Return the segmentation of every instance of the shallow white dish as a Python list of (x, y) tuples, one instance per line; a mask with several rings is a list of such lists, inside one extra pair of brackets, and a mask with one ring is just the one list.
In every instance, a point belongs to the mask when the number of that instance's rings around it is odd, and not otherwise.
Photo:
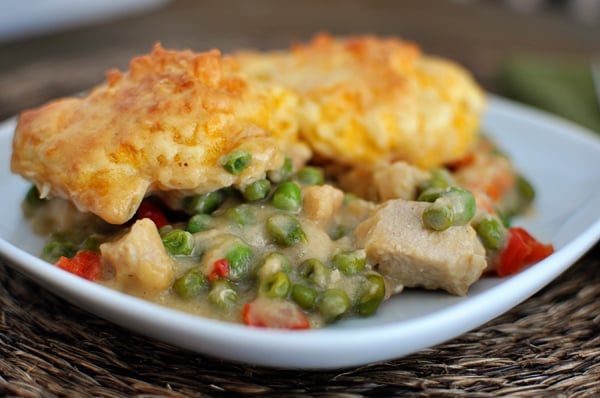
[(455, 297), (439, 292), (408, 291), (383, 304), (375, 317), (344, 321), (321, 330), (287, 331), (260, 329), (206, 319), (168, 309), (109, 289), (71, 275), (36, 258), (44, 240), (33, 235), (28, 224), (21, 215), (20, 203), (30, 184), (9, 172), (10, 147), (15, 120), (0, 124), (0, 184), (2, 191), (0, 202), (4, 215), (0, 219), (0, 254), (16, 269), (31, 277), (43, 286), (79, 306), (120, 325), (164, 341), (205, 354), (260, 365), (314, 369), (355, 366), (404, 356), (453, 338), (476, 327), (510, 309), (546, 285), (571, 265), (598, 241), (600, 233), (600, 139), (585, 130), (559, 119), (496, 97), (491, 97), (483, 128), (513, 159), (517, 167), (532, 181), (538, 193), (535, 214), (518, 222), (540, 239), (555, 244), (556, 253), (540, 263), (510, 278), (484, 278), (472, 287), (467, 297)]

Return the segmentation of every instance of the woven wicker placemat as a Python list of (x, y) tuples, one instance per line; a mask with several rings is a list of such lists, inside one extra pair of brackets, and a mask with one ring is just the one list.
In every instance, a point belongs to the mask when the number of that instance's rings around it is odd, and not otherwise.
[(77, 396), (120, 397), (135, 396), (203, 397), (236, 396), (345, 396), (395, 396), (409, 394), (417, 396), (481, 396), (504, 395), (535, 396), (597, 396), (600, 392), (600, 273), (596, 270), (600, 263), (600, 246), (597, 246), (561, 277), (537, 294), (512, 310), (477, 329), (446, 343), (397, 360), (349, 369), (321, 371), (282, 370), (242, 365), (204, 356), (143, 337), (101, 319), (71, 305), (5, 266), (0, 267), (0, 395), (32, 397)]

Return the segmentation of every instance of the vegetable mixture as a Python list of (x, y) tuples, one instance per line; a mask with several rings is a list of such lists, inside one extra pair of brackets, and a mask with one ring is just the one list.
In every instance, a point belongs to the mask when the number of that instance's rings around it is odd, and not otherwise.
[[(471, 181), (481, 182), (469, 174), (496, 172), (508, 160), (486, 140), (478, 149), (478, 156), (486, 159), (487, 167), (472, 159), (427, 172), (400, 161), (380, 166), (378, 173), (393, 173), (405, 183), (403, 196), (378, 203), (340, 189), (339, 181), (353, 172), (331, 171), (327, 165), (306, 165), (295, 169), (290, 158), (277, 170), (239, 190), (231, 187), (203, 194), (172, 198), (153, 196), (144, 199), (133, 220), (122, 226), (111, 225), (88, 213), (81, 213), (64, 199), (41, 200), (35, 187), (25, 196), (24, 211), (39, 231), (51, 233), (42, 253), (43, 258), (76, 275), (165, 305), (208, 317), (263, 327), (302, 329), (320, 327), (346, 317), (373, 315), (384, 300), (408, 287), (441, 288), (455, 294), (465, 294), (467, 287), (484, 273), (511, 274), (552, 254), (552, 246), (539, 243), (521, 227), (510, 227), (510, 218), (525, 211), (534, 198), (534, 190), (521, 175), (494, 201)], [(452, 270), (435, 271), (441, 266), (428, 256), (434, 248), (421, 237), (435, 240), (438, 248), (450, 242), (450, 251), (460, 252), (459, 245), (469, 242), (468, 254), (478, 260), (460, 258)], [(392, 235), (404, 228), (414, 241), (409, 249), (394, 247), (390, 255), (405, 260), (402, 265), (386, 262), (382, 241), (396, 242)], [(234, 151), (223, 159), (222, 167), (232, 174), (240, 173), (252, 160), (248, 153)], [(382, 213), (393, 204), (394, 214), (403, 214), (398, 224)], [(452, 264), (450, 252), (443, 252), (442, 263)], [(466, 263), (481, 264), (474, 269), (460, 270)], [(381, 191), (394, 180), (374, 185)], [(409, 221), (412, 213), (418, 217), (415, 226)], [(465, 234), (453, 241), (458, 230)], [(459, 284), (470, 278), (466, 286)]]

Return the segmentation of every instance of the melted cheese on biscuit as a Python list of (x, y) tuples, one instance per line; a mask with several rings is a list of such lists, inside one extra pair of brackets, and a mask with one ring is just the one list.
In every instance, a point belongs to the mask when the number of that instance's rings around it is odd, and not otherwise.
[(286, 87), (295, 91), (299, 99), (297, 112), (301, 137), (322, 157), (351, 165), (376, 162), (384, 159), (403, 160), (424, 168), (429, 168), (460, 159), (472, 148), (478, 134), (479, 119), (484, 103), (482, 92), (464, 69), (449, 61), (425, 55), (414, 44), (394, 39), (384, 39), (371, 36), (350, 37), (341, 39), (322, 34), (306, 45), (294, 45), (290, 51), (277, 51), (268, 53), (242, 52), (235, 55), (251, 83), (258, 82)]
[[(150, 54), (133, 59), (127, 73), (109, 72), (107, 81), (82, 98), (69, 98), (57, 100), (37, 109), (22, 113), (15, 133), (11, 169), (37, 184), (43, 196), (60, 196), (72, 200), (80, 210), (93, 212), (110, 223), (121, 224), (130, 219), (146, 194), (158, 191), (176, 191), (184, 193), (203, 193), (231, 185), (242, 186), (265, 175), (266, 171), (280, 168), (284, 158), (280, 142), (265, 129), (270, 123), (270, 111), (264, 94), (250, 88), (239, 75), (235, 61), (215, 51), (195, 54), (190, 51), (166, 51), (158, 44)], [(222, 167), (221, 158), (238, 148), (247, 151), (253, 156), (250, 165), (238, 175), (231, 174)]]

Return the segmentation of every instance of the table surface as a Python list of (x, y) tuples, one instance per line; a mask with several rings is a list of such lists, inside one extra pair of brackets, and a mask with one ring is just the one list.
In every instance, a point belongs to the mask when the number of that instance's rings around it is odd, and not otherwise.
[[(0, 263), (0, 395), (41, 396), (89, 395), (118, 397), (135, 395), (184, 396), (258, 395), (269, 396), (337, 395), (357, 396), (414, 394), (450, 396), (471, 395), (481, 396), (513, 393), (539, 395), (543, 390), (582, 396), (600, 394), (600, 272), (600, 246), (596, 246), (565, 274), (542, 291), (504, 315), (449, 342), (397, 360), (350, 369), (313, 372), (272, 369), (241, 365), (192, 353), (134, 334), (74, 307)], [(504, 57), (516, 53), (549, 54), (582, 59), (600, 53), (600, 23), (588, 25), (577, 22), (563, 10), (564, 4), (556, 1), (532, 15), (517, 14), (501, 1), (312, 1), (294, 2), (225, 0), (217, 2), (179, 0), (142, 13), (91, 25), (0, 44), (0, 118), (4, 119), (53, 98), (76, 93), (102, 81), (108, 68), (125, 69), (131, 56), (147, 52), (157, 40), (166, 47), (199, 50), (219, 48), (225, 52), (237, 48), (282, 48), (294, 41), (305, 40), (321, 30), (336, 34), (369, 33), (399, 36), (419, 43), (426, 52), (442, 55), (466, 65), (487, 90), (503, 95), (495, 76)]]

